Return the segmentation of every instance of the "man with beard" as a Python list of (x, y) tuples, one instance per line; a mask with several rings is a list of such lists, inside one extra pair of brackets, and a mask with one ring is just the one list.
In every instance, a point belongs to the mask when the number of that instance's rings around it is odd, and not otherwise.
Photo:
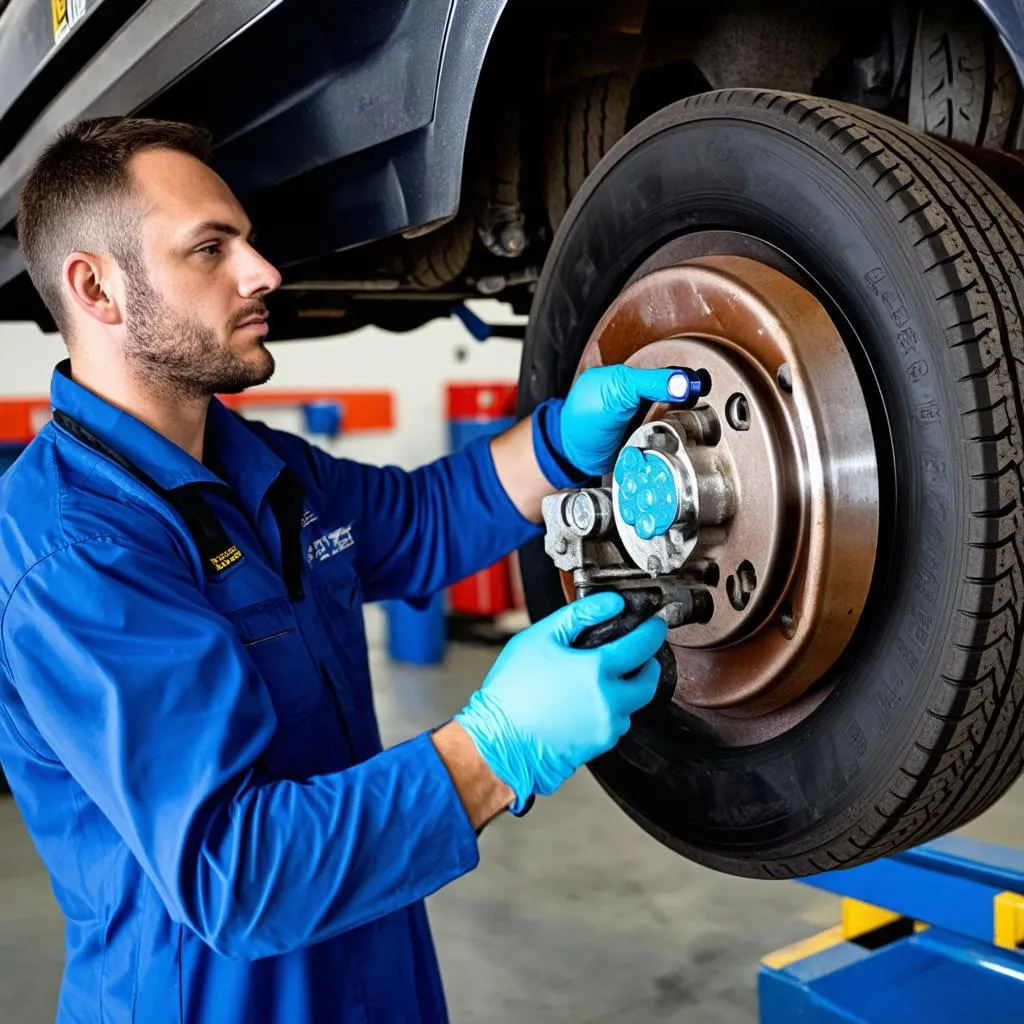
[(485, 440), (413, 473), (334, 459), (293, 436), (240, 420), (213, 397), (265, 382), (273, 370), (264, 297), (281, 283), (278, 272), (256, 251), (245, 210), (208, 164), (210, 138), (186, 124), (108, 117), (67, 127), (34, 166), (22, 194), (18, 234), (29, 273), (65, 338), (70, 356), (52, 375), (53, 418), (0, 484), (0, 757), (67, 919), (65, 969), (58, 1020), (218, 1023), (443, 1020), (444, 1001), (422, 899), (477, 865), (477, 832), (506, 808), (520, 815), (536, 795), (550, 794), (583, 763), (612, 746), (655, 692), (665, 625), (659, 618), (594, 651), (570, 646), (580, 629), (618, 614), (623, 600), (607, 593), (576, 602), (515, 637), (461, 713), (438, 728), (384, 752), (373, 713), (361, 602), (425, 597), (537, 535), (543, 495), (609, 469), (643, 397), (668, 402), (691, 392), (686, 373), (612, 368), (587, 372), (570, 392), (490, 443)]

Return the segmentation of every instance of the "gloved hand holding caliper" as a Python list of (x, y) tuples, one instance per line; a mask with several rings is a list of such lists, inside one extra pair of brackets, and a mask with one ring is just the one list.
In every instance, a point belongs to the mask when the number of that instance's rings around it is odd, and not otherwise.
[[(534, 795), (551, 795), (581, 765), (612, 748), (629, 729), (631, 716), (657, 698), (669, 699), (675, 687), (675, 660), (665, 641), (669, 627), (698, 620), (709, 611), (707, 591), (669, 581), (653, 587), (649, 570), (618, 571), (606, 576), (588, 558), (588, 538), (606, 538), (613, 521), (611, 492), (606, 488), (569, 488), (544, 500), (547, 547), (561, 569), (572, 570), (579, 599), (523, 631), (507, 645), (481, 687), (456, 718), (494, 773), (515, 791), (514, 814), (526, 808)], [(534, 413), (538, 426), (547, 436), (560, 470), (574, 483), (613, 472), (621, 512), (651, 538), (668, 530), (678, 519), (671, 468), (649, 459), (638, 447), (623, 444), (627, 429), (647, 403), (664, 403), (686, 410), (711, 388), (706, 372), (680, 369), (645, 370), (613, 365), (587, 370), (578, 378), (564, 403), (547, 403)]]

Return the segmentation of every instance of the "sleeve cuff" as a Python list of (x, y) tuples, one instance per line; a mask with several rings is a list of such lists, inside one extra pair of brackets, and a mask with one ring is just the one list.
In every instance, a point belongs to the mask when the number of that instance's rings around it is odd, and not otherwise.
[(535, 408), (532, 418), (532, 433), (535, 458), (545, 478), (557, 489), (566, 489), (580, 486), (589, 480), (589, 476), (576, 469), (566, 458), (561, 442), (561, 414), (564, 403), (563, 399), (553, 398), (543, 402)]
[(500, 504), (503, 511), (508, 514), (516, 537), (523, 532), (522, 538), (516, 541), (513, 547), (517, 547), (536, 536), (543, 533), (543, 527), (528, 520), (515, 505), (499, 478), (491, 444), (493, 438), (482, 436), (469, 443), (460, 451), (472, 457), (486, 486), (488, 495), (493, 495), (496, 502)]

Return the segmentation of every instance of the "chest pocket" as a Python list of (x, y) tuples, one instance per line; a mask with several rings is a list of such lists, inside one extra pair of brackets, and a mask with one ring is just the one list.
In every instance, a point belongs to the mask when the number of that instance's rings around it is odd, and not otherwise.
[(273, 598), (228, 613), (228, 617), (267, 687), (279, 721), (293, 720), (307, 714), (314, 706), (322, 694), (323, 685), (318, 670), (305, 645), (295, 619), (294, 609), (286, 598)]
[[(320, 563), (313, 563), (310, 572), (310, 589), (315, 598), (324, 630), (330, 641), (333, 654), (341, 671), (330, 674), (342, 702), (354, 717), (354, 731), (362, 737), (372, 737), (377, 735), (373, 705), (368, 654), (364, 626), (361, 584), (349, 558), (341, 556)], [(366, 752), (359, 743), (360, 751), (365, 756)]]
[(336, 651), (342, 656), (341, 660), (353, 669), (367, 671), (365, 652), (361, 587), (357, 574), (349, 559), (339, 557), (323, 563), (314, 563), (310, 571), (313, 592)]

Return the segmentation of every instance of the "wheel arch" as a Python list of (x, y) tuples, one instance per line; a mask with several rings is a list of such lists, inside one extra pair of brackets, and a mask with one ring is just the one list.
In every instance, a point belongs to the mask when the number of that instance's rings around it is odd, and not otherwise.
[(986, 16), (996, 31), (1013, 64), (1020, 82), (1024, 86), (1024, 13), (1018, 0), (972, 0)]
[(509, 4), (507, 0), (453, 0), (443, 45), (434, 101), (434, 117), (423, 135), (423, 167), (432, 169), (424, 180), (429, 197), (423, 205), (427, 221), (447, 218), (455, 212), (459, 204), (470, 119), (481, 75), (496, 30)]

